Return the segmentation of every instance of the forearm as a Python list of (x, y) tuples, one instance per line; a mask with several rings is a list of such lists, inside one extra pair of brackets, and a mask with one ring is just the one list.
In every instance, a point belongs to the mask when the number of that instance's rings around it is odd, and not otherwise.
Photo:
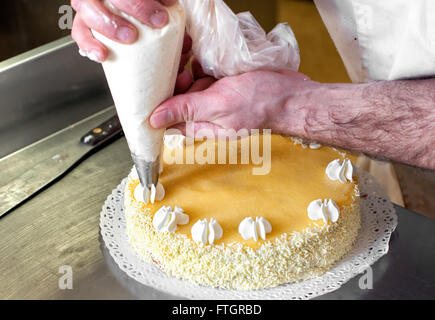
[[(284, 111), (285, 116), (277, 124), (277, 130), (286, 133), (344, 148), (365, 153), (370, 155), (425, 168), (435, 169), (435, 78), (425, 80), (414, 80), (379, 82), (364, 84), (318, 84), (313, 86), (310, 91), (298, 96), (289, 98)], [(283, 126), (283, 121), (291, 126)]]

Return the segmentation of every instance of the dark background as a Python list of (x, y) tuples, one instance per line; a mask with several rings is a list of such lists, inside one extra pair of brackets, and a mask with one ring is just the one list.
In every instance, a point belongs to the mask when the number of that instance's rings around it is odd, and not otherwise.
[[(58, 26), (58, 21), (61, 16), (58, 12), (60, 6), (71, 3), (67, 0), (0, 0), (0, 61), (4, 60), (70, 34), (70, 30), (61, 30)], [(255, 13), (263, 13), (262, 25), (267, 29), (271, 29), (275, 22), (276, 2), (269, 0), (230, 0), (226, 2), (237, 12), (250, 10)], [(264, 15), (264, 12), (268, 12), (268, 15)]]
[(0, 61), (4, 60), (67, 35), (70, 34), (70, 30), (61, 30), (58, 26), (58, 20), (60, 16), (58, 12), (60, 5), (69, 4), (69, 1), (63, 0), (1, 0), (0, 5)]

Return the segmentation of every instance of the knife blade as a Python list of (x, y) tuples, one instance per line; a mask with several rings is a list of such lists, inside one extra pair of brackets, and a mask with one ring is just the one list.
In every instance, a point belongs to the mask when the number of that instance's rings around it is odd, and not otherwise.
[(37, 142), (0, 159), (0, 218), (34, 196), (41, 191), (61, 178), (70, 170), (93, 152), (122, 135), (122, 128), (113, 106), (51, 135)]

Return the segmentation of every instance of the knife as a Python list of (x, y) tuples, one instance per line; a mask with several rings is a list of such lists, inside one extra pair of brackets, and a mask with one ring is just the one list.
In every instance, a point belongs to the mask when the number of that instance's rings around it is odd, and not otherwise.
[(113, 106), (98, 113), (49, 136), (37, 142), (0, 159), (0, 217), (2, 217), (44, 189), (60, 179), (75, 166), (92, 153), (111, 142), (122, 135), (122, 128)]

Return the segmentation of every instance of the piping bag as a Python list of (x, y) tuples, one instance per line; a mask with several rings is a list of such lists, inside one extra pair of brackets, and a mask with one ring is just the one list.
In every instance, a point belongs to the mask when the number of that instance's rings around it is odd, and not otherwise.
[(268, 35), (249, 12), (234, 14), (223, 0), (181, 0), (176, 4), (167, 8), (170, 23), (161, 29), (153, 29), (142, 24), (132, 17), (116, 9), (109, 1), (105, 0), (105, 5), (113, 12), (124, 17), (136, 26), (139, 32), (138, 40), (134, 44), (126, 45), (115, 42), (94, 31), (93, 35), (109, 49), (109, 55), (103, 66), (112, 95), (131, 153), (141, 184), (144, 188), (144, 202), (153, 201), (152, 191), (155, 195), (159, 176), (161, 151), (163, 147), (164, 129), (155, 129), (150, 126), (148, 119), (154, 108), (173, 95), (181, 54), (185, 29), (191, 37), (193, 44), (192, 51), (202, 66), (205, 73), (218, 79), (260, 69), (267, 70), (287, 69), (297, 71), (299, 67), (300, 59), (297, 41), (289, 25), (285, 23), (278, 24)]
[(113, 12), (123, 17), (135, 25), (138, 31), (138, 39), (135, 43), (128, 45), (118, 43), (107, 38), (93, 30), (94, 36), (108, 48), (110, 53), (107, 60), (102, 64), (116, 108), (141, 184), (144, 188), (144, 200), (147, 204), (150, 200), (154, 202), (153, 195), (156, 191), (160, 169), (160, 156), (163, 145), (164, 129), (155, 129), (150, 126), (148, 119), (153, 110), (160, 104), (173, 95), (176, 79), (178, 72), (185, 30), (185, 17), (183, 8), (178, 4), (168, 7), (169, 23), (161, 29), (152, 29), (113, 7), (109, 1), (105, 1), (105, 5)]

